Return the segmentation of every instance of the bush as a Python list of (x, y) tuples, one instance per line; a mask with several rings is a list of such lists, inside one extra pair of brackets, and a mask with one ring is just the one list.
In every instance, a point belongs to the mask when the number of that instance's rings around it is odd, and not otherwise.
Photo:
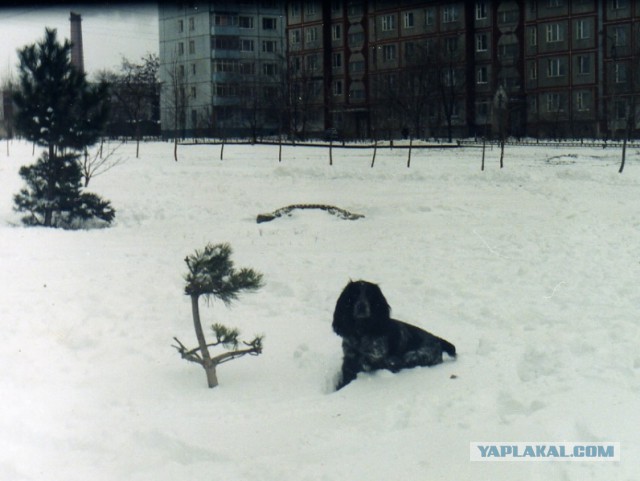
[(115, 216), (115, 211), (109, 202), (102, 199), (95, 194), (81, 191), (82, 175), (77, 155), (69, 154), (61, 155), (52, 160), (45, 152), (34, 165), (21, 167), (19, 174), (26, 182), (27, 186), (14, 196), (14, 210), (27, 213), (21, 220), (25, 225), (58, 227), (69, 229), (83, 228), (94, 222), (99, 226), (105, 226), (111, 223)]

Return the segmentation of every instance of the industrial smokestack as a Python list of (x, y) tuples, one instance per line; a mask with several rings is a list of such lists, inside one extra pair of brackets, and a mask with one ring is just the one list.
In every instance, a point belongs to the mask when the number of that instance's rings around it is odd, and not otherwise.
[(84, 72), (83, 46), (82, 39), (81, 15), (70, 11), (70, 38), (72, 45), (71, 58), (71, 62), (80, 72)]

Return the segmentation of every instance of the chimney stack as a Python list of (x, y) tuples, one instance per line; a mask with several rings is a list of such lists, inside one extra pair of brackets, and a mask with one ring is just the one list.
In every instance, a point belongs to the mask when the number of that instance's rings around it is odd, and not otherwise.
[(82, 39), (81, 15), (70, 11), (70, 38), (72, 45), (71, 58), (71, 62), (80, 72), (84, 72), (83, 46)]

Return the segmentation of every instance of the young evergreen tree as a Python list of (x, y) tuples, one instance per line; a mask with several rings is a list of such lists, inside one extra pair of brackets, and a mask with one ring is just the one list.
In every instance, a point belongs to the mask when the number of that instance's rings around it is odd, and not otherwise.
[(14, 121), (18, 132), (38, 146), (44, 147), (45, 151), (35, 164), (21, 169), (20, 174), (28, 185), (14, 199), (16, 211), (28, 213), (23, 219), (26, 224), (69, 228), (76, 227), (93, 217), (110, 224), (115, 214), (108, 202), (94, 195), (81, 192), (81, 172), (78, 154), (98, 140), (107, 119), (108, 109), (106, 84), (89, 85), (84, 73), (77, 70), (71, 63), (71, 43), (66, 40), (60, 45), (55, 29), (46, 29), (44, 39), (37, 43), (25, 47), (19, 51), (19, 86), (13, 97), (17, 110)]
[[(246, 348), (239, 349), (239, 331), (217, 323), (211, 325), (215, 340), (212, 344), (207, 342), (202, 326), (199, 305), (200, 297), (219, 299), (227, 305), (237, 299), (240, 292), (258, 290), (262, 285), (262, 274), (247, 268), (235, 269), (231, 256), (232, 251), (229, 244), (208, 244), (203, 251), (197, 251), (185, 259), (189, 271), (186, 276), (185, 294), (190, 296), (195, 333), (198, 341), (198, 347), (191, 349), (186, 348), (177, 338), (173, 338), (178, 345), (174, 346), (178, 351), (183, 359), (200, 364), (205, 370), (208, 386), (212, 388), (218, 385), (216, 368), (220, 364), (245, 355), (259, 355), (262, 351), (262, 336), (256, 336), (251, 342), (244, 342)], [(209, 348), (220, 345), (231, 350), (215, 356), (211, 355)]]

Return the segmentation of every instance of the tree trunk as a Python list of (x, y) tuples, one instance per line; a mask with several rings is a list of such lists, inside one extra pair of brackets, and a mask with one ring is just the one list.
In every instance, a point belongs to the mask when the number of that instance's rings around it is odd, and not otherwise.
[(329, 161), (330, 159), (329, 165), (331, 166), (333, 165), (332, 148), (333, 142), (334, 141), (330, 140), (329, 153)]
[(200, 350), (203, 361), (203, 366), (207, 376), (208, 387), (211, 388), (216, 387), (218, 384), (216, 372), (216, 366), (212, 361), (207, 345), (201, 323), (199, 311), (199, 295), (191, 295), (192, 312), (194, 324), (194, 327)]
[(212, 365), (209, 367), (205, 367), (205, 371), (206, 373), (208, 386), (209, 388), (213, 388), (217, 386), (218, 382), (216, 370), (216, 365)]
[(377, 151), (377, 140), (374, 140), (374, 147), (372, 160), (371, 167), (373, 168), (375, 163)]
[(484, 171), (485, 167), (485, 159), (486, 141), (486, 137), (483, 137), (482, 152), (482, 156), (481, 171)]
[(177, 134), (174, 140), (174, 159), (177, 163), (178, 159), (177, 153), (178, 143), (178, 139)]
[(618, 172), (621, 173), (623, 172), (625, 166), (626, 156), (627, 139), (628, 137), (626, 134), (623, 141), (622, 153), (622, 157), (620, 167)]
[(412, 137), (410, 137), (409, 149), (408, 154), (407, 168), (409, 168), (411, 163), (412, 142)]

